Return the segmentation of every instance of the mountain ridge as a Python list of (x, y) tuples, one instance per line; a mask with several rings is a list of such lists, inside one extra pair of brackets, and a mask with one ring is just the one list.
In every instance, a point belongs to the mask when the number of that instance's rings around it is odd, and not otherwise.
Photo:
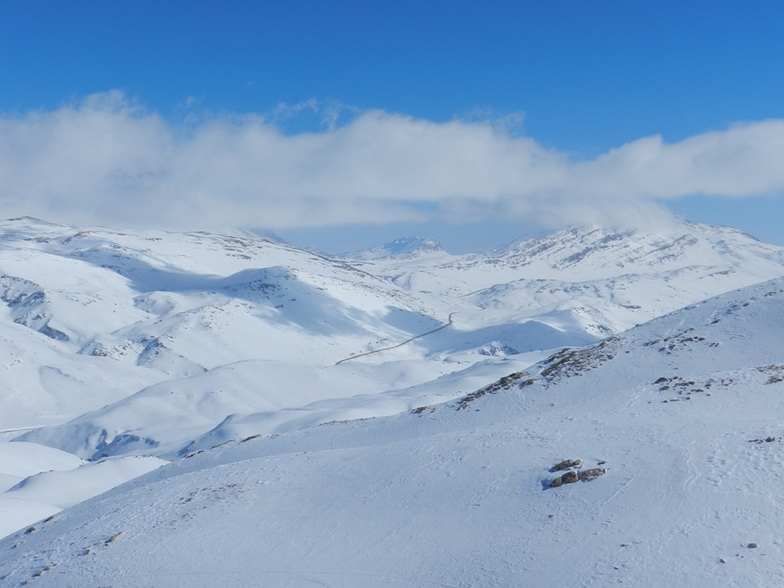
[[(67, 451), (85, 462), (67, 476), (72, 488), (81, 475), (97, 491), (104, 461), (109, 460), (115, 481), (238, 438), (296, 434), (351, 420), (389, 418), (422, 409), (424, 419), (434, 406), (446, 407), (560, 352), (619, 336), (634, 326), (727, 291), (784, 275), (784, 249), (764, 244), (733, 230), (682, 223), (673, 232), (622, 232), (593, 228), (574, 229), (513, 244), (501, 251), (454, 257), (440, 250), (412, 256), (404, 252), (422, 241), (399, 243), (402, 254), (365, 259), (333, 258), (288, 244), (246, 236), (75, 228), (22, 219), (0, 222), (0, 356), (6, 384), (0, 416), (0, 436)], [(21, 491), (0, 492), (0, 533), (14, 528), (3, 505), (21, 504)], [(40, 503), (25, 497), (28, 523), (59, 510), (58, 502)], [(64, 476), (48, 476), (28, 485), (39, 499), (48, 496), (46, 487)], [(0, 481), (22, 482), (12, 471), (5, 472), (0, 451)]]

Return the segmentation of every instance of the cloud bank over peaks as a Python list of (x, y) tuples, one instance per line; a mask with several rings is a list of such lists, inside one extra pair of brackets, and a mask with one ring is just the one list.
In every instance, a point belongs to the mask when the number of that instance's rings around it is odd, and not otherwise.
[(520, 219), (552, 226), (579, 223), (632, 226), (668, 221), (659, 201), (695, 194), (738, 197), (776, 193), (784, 189), (784, 120), (771, 120), (740, 124), (667, 145), (660, 136), (641, 138), (588, 161), (576, 161), (563, 152), (544, 148), (531, 138), (510, 133), (507, 125), (483, 121), (455, 120), (439, 123), (376, 110), (357, 112), (343, 125), (339, 108), (322, 109), (325, 131), (288, 134), (281, 131), (280, 118), (304, 109), (319, 113), (318, 106), (309, 102), (296, 107), (280, 107), (268, 115), (212, 115), (181, 124), (170, 122), (114, 91), (88, 97), (84, 101), (53, 110), (0, 117), (0, 217), (28, 215), (69, 223), (160, 227), (178, 229), (266, 226), (272, 229), (367, 223)]

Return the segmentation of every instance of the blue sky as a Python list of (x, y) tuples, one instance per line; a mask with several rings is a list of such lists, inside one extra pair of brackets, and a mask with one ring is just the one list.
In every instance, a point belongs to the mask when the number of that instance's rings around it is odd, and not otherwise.
[[(269, 227), (295, 242), (335, 251), (369, 245), (407, 233), (435, 236), (453, 251), (491, 246), (543, 227), (553, 228), (583, 218), (614, 223), (651, 215), (650, 207), (665, 207), (692, 220), (734, 225), (762, 239), (784, 245), (782, 182), (774, 168), (781, 153), (778, 126), (753, 127), (743, 138), (722, 135), (739, 124), (784, 119), (784, 5), (777, 2), (376, 2), (136, 2), (4, 2), (0, 22), (0, 181), (2, 216), (28, 212), (54, 220), (193, 228), (236, 225)], [(678, 156), (700, 161), (718, 150), (723, 154), (711, 167), (678, 176)], [(653, 149), (660, 160), (643, 177), (631, 174)], [(737, 172), (712, 183), (705, 175), (734, 165)], [(650, 180), (670, 174), (681, 179), (664, 186)], [(383, 163), (399, 161), (403, 183)], [(495, 181), (523, 161), (517, 175)], [(660, 145), (638, 142), (659, 135)], [(632, 205), (621, 193), (636, 192)], [(204, 169), (219, 160), (212, 176)], [(607, 210), (625, 211), (607, 219)], [(416, 153), (415, 162), (400, 153)], [(747, 164), (767, 160), (768, 167)]]

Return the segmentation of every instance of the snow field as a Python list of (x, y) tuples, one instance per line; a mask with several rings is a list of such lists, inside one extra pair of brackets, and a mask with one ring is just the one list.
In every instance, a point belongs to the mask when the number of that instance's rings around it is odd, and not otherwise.
[[(430, 242), (408, 241), (338, 260), (270, 240), (201, 233), (82, 231), (29, 219), (0, 222), (0, 371), (3, 383), (0, 416), (0, 447), (0, 537), (0, 584), (56, 586), (123, 585), (411, 586), (616, 585), (768, 586), (782, 584), (779, 483), (784, 365), (780, 334), (784, 285), (780, 280), (746, 287), (784, 274), (783, 251), (732, 230), (688, 224), (657, 234), (585, 229), (565, 231), (484, 254), (452, 257)], [(596, 480), (550, 488), (552, 465), (569, 457), (608, 471)]]
[[(775, 532), (783, 522), (779, 473), (784, 461), (781, 416), (784, 404), (784, 364), (770, 360), (783, 356), (778, 332), (784, 316), (784, 282), (776, 281), (732, 293), (658, 319), (615, 338), (586, 348), (559, 353), (529, 369), (513, 374), (469, 400), (438, 404), (420, 411), (233, 441), (177, 461), (68, 510), (29, 533), (19, 532), (0, 543), (0, 572), (11, 586), (30, 579), (42, 586), (89, 585), (109, 576), (126, 586), (262, 583), (273, 586), (339, 585), (422, 586), (524, 585), (765, 586), (782, 583), (782, 543)], [(607, 472), (596, 480), (550, 488), (552, 466), (565, 458), (582, 459), (581, 469), (603, 467)]]

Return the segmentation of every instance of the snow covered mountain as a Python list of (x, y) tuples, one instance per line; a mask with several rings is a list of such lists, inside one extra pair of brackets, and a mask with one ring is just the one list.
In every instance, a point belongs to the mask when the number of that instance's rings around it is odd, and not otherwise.
[(780, 275), (782, 252), (780, 248), (764, 244), (734, 229), (682, 222), (668, 230), (655, 232), (621, 231), (587, 227), (565, 230), (539, 238), (518, 241), (503, 249), (484, 254), (460, 256), (447, 261), (440, 259), (425, 259), (414, 261), (382, 260), (360, 266), (367, 271), (388, 277), (407, 290), (436, 292), (465, 298), (485, 312), (474, 316), (492, 323), (501, 317), (521, 321), (532, 317), (562, 329), (577, 329), (602, 338), (698, 300)]
[[(589, 346), (558, 351), (533, 366), (509, 373), (450, 402), (422, 406), (395, 416), (331, 423), (281, 434), (215, 437), (220, 426), (182, 458), (0, 541), (0, 574), (5, 585), (82, 586), (111, 582), (122, 586), (262, 585), (279, 586), (475, 586), (498, 585), (768, 586), (781, 584), (784, 546), (777, 533), (783, 522), (779, 469), (784, 461), (781, 415), (784, 408), (784, 279), (777, 279), (700, 302)], [(12, 490), (24, 498), (33, 483)]]
[(428, 240), (406, 240), (350, 257), (332, 258), (266, 237), (144, 231), (82, 230), (27, 218), (0, 222), (0, 359), (4, 376), (0, 428), (0, 537), (150, 470), (165, 477), (193, 454), (249, 437), (302, 439), (343, 422), (364, 418), (373, 432), (380, 418), (417, 411), (422, 424), (435, 406), (446, 406), (512, 373), (520, 373), (562, 349), (584, 347), (705, 298), (784, 275), (784, 249), (764, 244), (734, 230), (687, 223), (656, 233), (579, 228), (513, 244), (503, 250), (453, 257)]
[(438, 255), (445, 256), (446, 253), (438, 242), (432, 239), (425, 239), (417, 237), (404, 237), (380, 246), (364, 250), (341, 254), (338, 258), (349, 260), (415, 259), (427, 255)]

